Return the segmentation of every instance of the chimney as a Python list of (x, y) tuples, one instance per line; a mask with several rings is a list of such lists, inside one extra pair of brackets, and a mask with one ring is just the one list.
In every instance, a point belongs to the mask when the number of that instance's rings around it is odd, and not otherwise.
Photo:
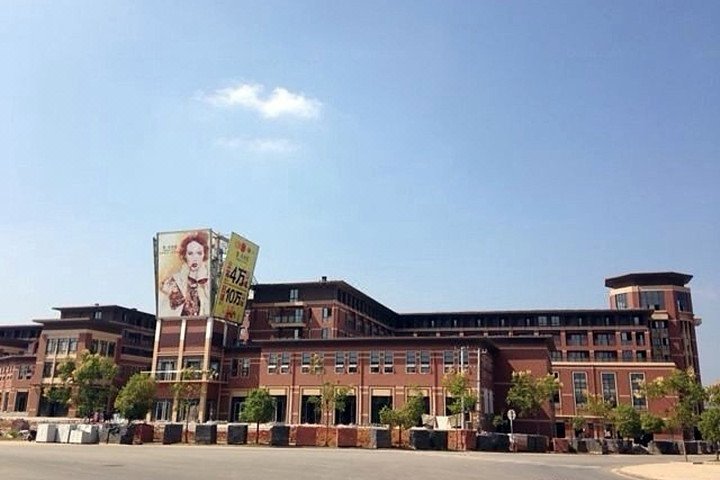
[(327, 276), (322, 276), (321, 278), (321, 282), (324, 283), (328, 282), (327, 281)]

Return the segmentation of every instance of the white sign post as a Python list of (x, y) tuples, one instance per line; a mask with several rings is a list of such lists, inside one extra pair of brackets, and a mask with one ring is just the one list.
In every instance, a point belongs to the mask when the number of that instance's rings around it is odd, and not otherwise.
[(510, 447), (511, 451), (515, 451), (514, 433), (513, 426), (513, 422), (516, 418), (516, 414), (515, 410), (511, 409), (509, 409), (507, 413), (507, 418), (509, 419), (510, 423)]

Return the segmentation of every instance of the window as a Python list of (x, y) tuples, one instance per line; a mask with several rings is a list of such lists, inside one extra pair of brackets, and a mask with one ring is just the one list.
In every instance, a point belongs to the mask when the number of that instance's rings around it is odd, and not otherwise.
[(18, 379), (22, 380), (25, 379), (29, 379), (32, 377), (33, 373), (33, 366), (31, 365), (21, 365), (18, 372)]
[(96, 311), (95, 313), (94, 311), (94, 316), (93, 316), (95, 320), (101, 320), (102, 318), (102, 311)]
[[(561, 401), (560, 387), (554, 392), (553, 397), (553, 403), (558, 406), (560, 405)], [(553, 372), (553, 375), (556, 381), (556, 383), (559, 383), (559, 372)]]
[(290, 289), (289, 297), (289, 301), (292, 302), (297, 302), (299, 298), (299, 293), (298, 289), (294, 288), (292, 289)]
[(678, 311), (683, 312), (692, 312), (692, 306), (690, 294), (689, 292), (678, 291), (676, 294), (676, 299), (677, 307)]
[(589, 352), (585, 351), (568, 351), (567, 354), (567, 360), (570, 361), (580, 362), (583, 361), (590, 361)]
[(621, 332), (621, 344), (624, 345), (632, 345), (633, 341), (632, 340), (632, 332), (628, 332), (624, 331), (625, 332)]
[(615, 333), (594, 333), (594, 345), (601, 345), (610, 346), (615, 345)]
[(327, 307), (323, 307), (322, 310), (322, 318), (324, 319), (328, 319), (331, 315), (331, 308)]
[(425, 374), (430, 373), (430, 352), (428, 351), (421, 351), (420, 354), (420, 373)]
[(46, 346), (46, 354), (54, 355), (56, 353), (57, 347), (57, 339), (48, 339)]
[(637, 351), (636, 354), (636, 359), (639, 361), (646, 361), (647, 359), (647, 355), (645, 351)]
[(598, 361), (610, 362), (611, 361), (617, 361), (617, 352), (613, 351), (596, 351), (595, 354), (595, 359)]
[(357, 373), (358, 371), (358, 352), (354, 351), (355, 352), (349, 352), (348, 355), (348, 373)]
[(645, 333), (643, 332), (636, 332), (636, 345), (639, 346), (644, 346), (645, 344)]
[(587, 340), (587, 335), (584, 333), (566, 333), (566, 339), (567, 345), (574, 346), (582, 346), (587, 345), (588, 341)]
[(62, 339), (58, 339), (57, 346), (57, 353), (60, 355), (64, 355), (68, 353), (68, 339), (66, 338), (60, 338)]
[(665, 310), (664, 291), (640, 291), (640, 302), (641, 308), (657, 310)]
[(289, 373), (290, 365), (290, 361), (291, 357), (290, 352), (282, 352), (280, 356), (281, 363), (280, 368), (280, 373), (283, 374)]
[(107, 356), (110, 357), (114, 357), (115, 355), (115, 349), (116, 345), (115, 342), (108, 342), (107, 351)]
[(173, 359), (162, 359), (162, 358), (158, 360), (156, 374), (156, 380), (173, 380), (175, 375), (176, 365), (176, 361)]
[(267, 369), (268, 373), (275, 373), (277, 369), (278, 363), (278, 355), (275, 353), (269, 353), (267, 357)]
[(45, 362), (43, 366), (43, 378), (49, 378), (53, 377), (54, 371), (52, 362)]
[(231, 370), (230, 374), (233, 378), (234, 377), (238, 376), (239, 372), (239, 366), (240, 360), (238, 359), (232, 359), (231, 366)]
[(556, 315), (552, 315), (554, 316), (551, 316), (551, 325), (554, 326), (559, 326), (560, 324), (560, 317)]
[(70, 338), (68, 344), (68, 352), (72, 354), (72, 353), (76, 353), (77, 351), (78, 340), (75, 338)]
[(339, 352), (335, 352), (335, 373), (344, 373), (345, 369), (345, 353), (341, 351), (337, 351)]
[(622, 353), (622, 359), (623, 361), (627, 361), (629, 362), (633, 360), (633, 351), (629, 350), (623, 350)]
[(383, 369), (384, 373), (393, 373), (394, 369), (394, 365), (393, 364), (394, 360), (394, 356), (392, 351), (385, 351), (384, 354), (384, 364)]
[(378, 351), (371, 351), (370, 354), (370, 373), (379, 373), (380, 371), (380, 352)]
[(250, 363), (250, 359), (246, 358), (243, 358), (242, 361), (240, 373), (241, 377), (248, 377), (249, 375)]
[(557, 350), (549, 352), (551, 353), (551, 360), (554, 361), (562, 361), (563, 356), (562, 355), (562, 351)]
[(644, 383), (645, 379), (645, 373), (630, 373), (631, 396), (632, 400), (632, 404), (634, 408), (641, 409), (647, 409), (647, 401), (646, 397), (642, 394), (642, 387)]
[(455, 365), (455, 352), (451, 350), (447, 350), (443, 352), (443, 369), (444, 373), (449, 373), (454, 371)]
[(617, 398), (616, 377), (615, 373), (602, 373), (601, 376), (602, 390), (603, 400), (609, 404), (614, 408), (617, 404)]
[(301, 369), (302, 373), (309, 373), (311, 368), (311, 353), (309, 352), (302, 352), (301, 355)]
[(539, 327), (543, 327), (547, 326), (548, 322), (547, 321), (547, 316), (539, 316), (537, 317), (538, 321), (538, 325)]
[(616, 309), (620, 310), (629, 308), (628, 307), (627, 300), (627, 293), (619, 293), (621, 294), (616, 294), (615, 297)]
[(410, 350), (406, 352), (406, 373), (416, 373), (417, 371), (416, 362), (417, 352)]
[(202, 370), (202, 363), (203, 359), (198, 357), (189, 357), (183, 359), (183, 369)]
[(321, 333), (321, 338), (324, 339), (328, 339), (329, 337), (329, 329), (327, 328), (322, 328)]
[(574, 396), (576, 407), (584, 406), (587, 402), (587, 376), (585, 372), (573, 372), (573, 382)]

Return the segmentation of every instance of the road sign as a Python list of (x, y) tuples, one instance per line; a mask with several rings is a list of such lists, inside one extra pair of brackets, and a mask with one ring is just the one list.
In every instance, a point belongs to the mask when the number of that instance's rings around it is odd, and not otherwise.
[(511, 409), (507, 411), (507, 417), (511, 422), (515, 420), (516, 418), (516, 414), (515, 410)]

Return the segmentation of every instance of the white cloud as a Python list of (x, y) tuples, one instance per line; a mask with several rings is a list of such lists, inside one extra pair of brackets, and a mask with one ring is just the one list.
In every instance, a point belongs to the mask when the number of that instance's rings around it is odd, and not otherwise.
[(255, 153), (288, 154), (298, 150), (299, 146), (286, 139), (279, 138), (257, 138), (253, 139), (235, 138), (227, 138), (223, 137), (218, 139), (215, 144), (220, 147), (230, 149), (239, 149)]
[(201, 98), (215, 106), (224, 107), (232, 107), (237, 106), (256, 111), (265, 118), (274, 119), (283, 116), (293, 116), (311, 119), (319, 116), (322, 103), (316, 99), (307, 97), (300, 93), (294, 93), (282, 87), (275, 87), (270, 94), (262, 97), (264, 86), (257, 84), (251, 84), (247, 83), (217, 90), (209, 95), (201, 94)]

